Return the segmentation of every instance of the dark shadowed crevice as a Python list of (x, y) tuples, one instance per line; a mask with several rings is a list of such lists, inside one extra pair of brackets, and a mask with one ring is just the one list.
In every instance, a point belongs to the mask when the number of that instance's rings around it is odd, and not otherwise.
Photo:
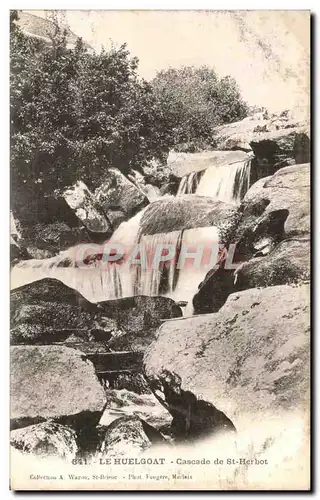
[(218, 434), (232, 432), (237, 432), (233, 422), (223, 412), (219, 410), (211, 403), (196, 397), (192, 392), (181, 389), (181, 380), (180, 376), (167, 370), (163, 370), (159, 376), (151, 378), (147, 376), (146, 377), (153, 393), (160, 403), (169, 411), (173, 418), (171, 425), (171, 435), (177, 441), (191, 441)]

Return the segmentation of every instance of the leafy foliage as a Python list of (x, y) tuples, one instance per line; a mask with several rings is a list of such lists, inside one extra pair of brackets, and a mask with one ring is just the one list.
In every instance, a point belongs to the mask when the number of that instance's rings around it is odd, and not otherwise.
[(132, 168), (140, 169), (142, 163), (153, 158), (163, 159), (170, 146), (168, 126), (162, 122), (163, 116), (150, 84), (138, 78), (137, 71), (138, 60), (130, 57), (125, 45), (97, 54), (90, 52), (80, 38), (72, 49), (67, 46), (66, 32), (58, 28), (50, 42), (24, 35), (16, 24), (17, 13), (11, 12), (11, 145), (12, 193), (23, 193), (24, 200), (28, 203), (28, 197), (40, 197), (69, 185), (80, 178), (92, 187), (98, 185), (109, 166), (114, 166), (126, 173)]
[(18, 14), (13, 10), (10, 15), (11, 87), (10, 103), (11, 109), (11, 150), (12, 208), (22, 212), (33, 204), (32, 210), (39, 214), (43, 209), (40, 202), (56, 190), (61, 190), (80, 179), (93, 189), (100, 184), (110, 166), (116, 167), (126, 175), (133, 169), (143, 172), (147, 168), (149, 182), (162, 180), (168, 170), (158, 171), (170, 149), (196, 148), (212, 143), (212, 126), (244, 117), (247, 111), (234, 81), (230, 77), (219, 79), (213, 70), (205, 67), (198, 69), (191, 68), (171, 69), (159, 73), (153, 82), (149, 83), (139, 78), (137, 73), (138, 59), (130, 56), (125, 44), (118, 48), (95, 53), (79, 38), (71, 48), (67, 41), (67, 31), (58, 26), (47, 35), (49, 39), (26, 36), (17, 25)]
[(246, 117), (248, 113), (248, 107), (241, 97), (239, 89), (234, 79), (230, 77), (219, 78), (213, 69), (204, 66), (199, 68), (189, 67), (183, 67), (179, 69), (172, 68), (159, 72), (152, 82), (153, 87), (165, 111), (174, 134), (174, 145), (176, 150), (187, 150), (192, 151), (206, 147), (212, 147), (212, 129), (218, 125), (232, 122)]

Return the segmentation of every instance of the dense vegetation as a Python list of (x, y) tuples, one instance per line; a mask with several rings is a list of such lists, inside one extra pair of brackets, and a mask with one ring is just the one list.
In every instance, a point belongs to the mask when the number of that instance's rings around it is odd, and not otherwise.
[(190, 150), (204, 146), (212, 146), (211, 129), (215, 125), (243, 118), (247, 111), (234, 81), (228, 77), (219, 79), (213, 70), (206, 68), (196, 69), (192, 68), (172, 69), (160, 72), (151, 84), (138, 77), (138, 60), (130, 55), (125, 45), (95, 54), (79, 38), (73, 49), (68, 46), (65, 31), (57, 26), (51, 43), (24, 35), (16, 23), (18, 13), (12, 10), (10, 19), (11, 79), (11, 157), (12, 189), (16, 199), (28, 204), (28, 198), (40, 197), (69, 185), (80, 178), (92, 187), (99, 185), (109, 166), (115, 166), (126, 174), (133, 168), (141, 171), (144, 165), (153, 158), (164, 161), (170, 148)]
[(176, 69), (171, 68), (158, 73), (152, 84), (157, 95), (162, 104), (161, 108), (165, 110), (167, 119), (173, 132), (173, 147), (177, 150), (186, 150), (190, 152), (214, 146), (212, 134), (212, 129), (217, 125), (229, 123), (245, 118), (248, 113), (248, 107), (241, 97), (239, 89), (234, 79), (230, 77), (219, 78), (213, 69), (204, 66), (199, 68), (187, 67)]

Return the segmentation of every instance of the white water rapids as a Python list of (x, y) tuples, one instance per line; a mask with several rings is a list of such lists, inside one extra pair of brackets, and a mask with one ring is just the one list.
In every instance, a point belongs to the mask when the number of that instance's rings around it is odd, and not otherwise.
[(230, 203), (239, 203), (250, 186), (251, 159), (232, 163), (228, 165), (214, 165), (210, 166), (203, 172), (191, 172), (182, 178), (178, 189), (177, 196), (185, 194), (195, 194), (199, 196), (208, 196), (218, 200)]
[[(104, 246), (89, 243), (74, 246), (54, 257), (47, 259), (32, 259), (19, 262), (11, 271), (11, 287), (15, 288), (45, 278), (56, 278), (79, 292), (91, 302), (97, 302), (135, 295), (166, 296), (178, 301), (188, 302), (187, 313), (192, 315), (192, 298), (209, 269), (203, 265), (193, 267), (191, 260), (187, 261), (187, 266), (177, 270), (176, 259), (160, 263), (156, 269), (149, 264), (146, 268), (125, 258), (116, 262), (108, 262), (101, 260)], [(158, 245), (165, 244), (173, 246), (178, 256), (182, 244), (198, 248), (203, 244), (206, 248), (218, 244), (219, 236), (217, 227), (203, 227), (149, 235), (139, 235), (141, 219), (146, 208), (127, 221), (122, 223), (114, 233), (109, 243), (119, 244), (126, 249), (126, 257), (137, 244), (147, 259), (154, 255)], [(177, 195), (194, 192), (196, 196), (200, 195), (227, 202), (239, 203), (241, 198), (249, 187), (251, 159), (232, 163), (228, 165), (213, 165), (201, 172), (193, 172), (182, 178)]]

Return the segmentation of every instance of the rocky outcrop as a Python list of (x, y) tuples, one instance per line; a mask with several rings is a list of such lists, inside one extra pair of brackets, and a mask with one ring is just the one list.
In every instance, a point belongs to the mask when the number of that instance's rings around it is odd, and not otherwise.
[(107, 317), (116, 321), (120, 328), (124, 333), (114, 336), (108, 343), (109, 347), (115, 351), (128, 350), (140, 351), (145, 349), (152, 341), (156, 330), (164, 319), (168, 319), (182, 316), (181, 308), (170, 298), (164, 297), (133, 296), (99, 303), (98, 307)]
[(10, 445), (22, 452), (43, 457), (62, 457), (60, 458), (71, 460), (75, 458), (78, 451), (77, 436), (74, 430), (69, 427), (64, 426), (49, 420), (48, 421), (18, 429), (11, 431), (10, 436)]
[(44, 419), (74, 415), (84, 412), (102, 412), (106, 401), (104, 391), (97, 378), (93, 364), (88, 360), (84, 354), (73, 349), (57, 346), (12, 346), (11, 351), (11, 409), (10, 418), (15, 421), (26, 419)]
[(302, 126), (293, 129), (289, 128), (268, 132), (264, 132), (264, 131), (254, 134), (250, 143), (253, 152), (260, 162), (264, 161), (267, 164), (272, 164), (276, 168), (281, 166), (285, 166), (291, 163), (302, 163), (310, 161), (310, 135), (306, 126)]
[(291, 165), (304, 163), (310, 161), (310, 132), (308, 122), (301, 119), (295, 119), (287, 110), (279, 115), (268, 116), (267, 112), (255, 114), (240, 121), (214, 128), (214, 141), (216, 149), (225, 150), (240, 150), (253, 153), (254, 157), (251, 167), (251, 184), (263, 177), (271, 175), (280, 168)]
[(290, 239), (281, 241), (277, 246), (275, 246), (267, 256), (261, 256), (253, 258), (246, 262), (242, 263), (235, 272), (234, 281), (234, 289), (242, 290), (250, 288), (280, 285), (292, 283), (296, 283), (310, 279), (310, 239), (296, 238), (298, 239)]
[(82, 226), (70, 227), (66, 222), (54, 222), (52, 223), (36, 223), (29, 226), (25, 226), (23, 230), (23, 235), (19, 241), (19, 245), (29, 256), (29, 258), (34, 258), (38, 259), (43, 258), (49, 258), (56, 255), (60, 252), (82, 241), (88, 241), (89, 238), (86, 229)]
[(153, 339), (154, 333), (163, 320), (182, 316), (181, 308), (170, 298), (164, 297), (133, 296), (94, 304), (85, 299), (82, 295), (55, 279), (45, 278), (11, 291), (11, 345), (52, 344), (58, 342), (64, 342), (66, 346), (73, 347), (89, 354), (114, 350), (130, 350), (139, 351), (144, 349)]
[(25, 260), (30, 258), (30, 256), (28, 252), (25, 248), (23, 248), (16, 242), (12, 236), (10, 238), (10, 263), (11, 265), (15, 265), (17, 263), (21, 260)]
[(100, 443), (98, 447), (98, 453), (104, 454), (108, 453), (108, 457), (131, 456), (142, 453), (154, 444), (164, 443), (165, 441), (161, 433), (148, 424), (143, 420), (136, 416), (128, 416), (124, 417), (121, 417), (115, 420), (107, 427), (101, 426), (97, 429), (100, 436)]
[(63, 193), (63, 196), (69, 206), (74, 212), (83, 225), (87, 228), (89, 232), (94, 234), (96, 233), (101, 234), (102, 237), (106, 238), (111, 235), (113, 229), (105, 214), (103, 212), (101, 208), (88, 188), (82, 181), (78, 181), (77, 183)]
[(310, 229), (310, 163), (289, 166), (279, 170), (272, 176), (266, 179), (262, 179), (258, 186), (253, 186), (247, 193), (243, 201), (243, 219), (245, 220), (248, 215), (253, 213), (262, 202), (262, 200), (266, 200), (266, 205), (263, 214), (268, 214), (276, 210), (285, 209), (289, 211), (288, 217), (285, 222), (284, 229), (286, 236), (298, 235), (309, 233)]
[(71, 341), (70, 336), (74, 334), (73, 342), (86, 341), (94, 341), (107, 342), (114, 333), (118, 333), (117, 324), (98, 309), (96, 304), (90, 303), (79, 293), (55, 279), (46, 278), (21, 287), (11, 291), (11, 344), (50, 344), (54, 342)]
[[(240, 161), (246, 160), (249, 156), (244, 152), (239, 150), (237, 151), (225, 151), (204, 151), (200, 153), (179, 153), (172, 151), (169, 154), (167, 161), (168, 164), (176, 176), (180, 178), (192, 172), (197, 172), (202, 171), (211, 166), (221, 166)], [(227, 149), (225, 148), (217, 148), (220, 149)]]
[(118, 227), (122, 221), (129, 219), (143, 208), (149, 203), (148, 199), (143, 192), (139, 189), (116, 168), (110, 168), (107, 172), (107, 176), (95, 192), (95, 198), (108, 218), (114, 228)]
[(223, 267), (216, 270), (211, 270), (199, 286), (199, 291), (194, 297), (193, 302), (196, 313), (216, 312), (224, 302), (230, 293), (248, 288), (269, 286), (296, 283), (310, 278), (310, 164), (303, 164), (283, 168), (279, 170), (272, 176), (260, 180), (249, 189), (234, 219), (231, 223), (224, 240), (237, 244), (237, 250), (234, 262), (239, 262), (239, 267), (235, 272)]
[(213, 136), (216, 149), (223, 150), (240, 150), (249, 151), (253, 149), (251, 143), (256, 141), (259, 137), (259, 134), (271, 134), (276, 134), (276, 137), (284, 136), (294, 133), (294, 134), (305, 133), (308, 135), (308, 125), (307, 121), (299, 117), (295, 118), (289, 112), (285, 111), (278, 115), (274, 114), (269, 116), (267, 112), (257, 113), (242, 120), (228, 124), (215, 127), (213, 131)]
[(280, 415), (284, 410), (307, 412), (309, 403), (310, 345), (309, 286), (305, 284), (276, 286), (259, 289), (251, 289), (230, 295), (225, 305), (216, 313), (165, 322), (159, 330), (157, 339), (151, 344), (145, 355), (145, 369), (148, 377), (160, 377), (164, 369), (181, 377), (183, 391), (190, 391), (197, 397), (213, 404), (228, 417), (239, 430), (238, 423), (246, 415), (258, 419), (260, 414), (265, 419)]
[(197, 196), (190, 194), (177, 197), (169, 197), (152, 202), (143, 213), (140, 224), (140, 235), (150, 235), (158, 233), (168, 233), (174, 231), (178, 231), (200, 227), (213, 226), (217, 226), (225, 224), (235, 211), (235, 207), (219, 201), (213, 200), (211, 197)]

